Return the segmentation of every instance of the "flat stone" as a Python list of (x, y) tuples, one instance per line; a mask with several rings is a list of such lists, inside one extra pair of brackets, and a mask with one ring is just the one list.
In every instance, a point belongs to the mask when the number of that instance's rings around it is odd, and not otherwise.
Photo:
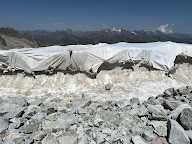
[(73, 114), (69, 113), (63, 113), (65, 114), (61, 114), (59, 118), (53, 123), (52, 130), (56, 132), (57, 131), (64, 130), (69, 127), (73, 124), (77, 124), (78, 122), (78, 117)]
[(132, 138), (132, 142), (135, 144), (146, 144), (141, 138), (140, 136), (133, 136)]
[(162, 104), (165, 109), (167, 109), (171, 110), (171, 111), (176, 109), (178, 105), (178, 102), (172, 101), (164, 101)]
[(179, 124), (177, 121), (173, 120), (170, 119), (168, 122), (168, 142), (172, 144), (190, 144), (190, 141), (185, 131)]
[(129, 104), (130, 106), (130, 101), (126, 99), (124, 99), (119, 101), (118, 101), (115, 103), (117, 107), (122, 108), (124, 108), (128, 106)]
[(166, 115), (166, 113), (167, 113), (162, 105), (155, 105), (147, 104), (147, 108), (149, 112), (154, 114), (157, 115)]
[(184, 109), (183, 109), (180, 115), (180, 122), (182, 127), (187, 130), (191, 130), (192, 128), (192, 109), (186, 108)]
[(154, 132), (159, 136), (163, 136), (163, 137), (167, 136), (167, 121), (151, 121), (150, 123), (154, 128)]
[(15, 117), (19, 117), (26, 108), (27, 107), (20, 107), (16, 108), (7, 113), (2, 117), (5, 119), (10, 119)]
[(57, 139), (59, 143), (60, 144), (77, 144), (77, 141), (78, 139), (76, 135), (65, 135), (67, 136), (63, 135), (57, 138)]
[(84, 108), (80, 108), (77, 110), (78, 114), (92, 114), (93, 112), (93, 110), (91, 109)]

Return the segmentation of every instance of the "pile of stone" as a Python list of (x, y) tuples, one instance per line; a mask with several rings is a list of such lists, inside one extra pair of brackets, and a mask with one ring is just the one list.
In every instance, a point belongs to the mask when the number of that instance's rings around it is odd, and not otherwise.
[(11, 144), (127, 144), (131, 143), (136, 144), (143, 144), (147, 143), (160, 144), (164, 144), (168, 143), (175, 144), (190, 144), (192, 137), (192, 87), (186, 87), (178, 89), (171, 88), (164, 91), (164, 93), (154, 98), (152, 97), (146, 101), (141, 103), (138, 98), (132, 98), (131, 100), (109, 101), (104, 102), (92, 101), (83, 96), (82, 99), (74, 99), (67, 103), (62, 102), (59, 98), (55, 98), (49, 102), (45, 102), (43, 98), (30, 103), (27, 102), (24, 97), (19, 96), (7, 99), (0, 99), (0, 143)]

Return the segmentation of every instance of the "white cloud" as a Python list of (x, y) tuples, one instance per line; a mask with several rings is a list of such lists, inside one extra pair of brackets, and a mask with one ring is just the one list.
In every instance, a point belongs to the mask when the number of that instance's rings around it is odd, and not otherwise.
[[(160, 31), (163, 33), (173, 33), (172, 27), (171, 29), (169, 25), (170, 24), (164, 24), (166, 25), (162, 25), (156, 29)], [(172, 25), (173, 27), (173, 24)]]

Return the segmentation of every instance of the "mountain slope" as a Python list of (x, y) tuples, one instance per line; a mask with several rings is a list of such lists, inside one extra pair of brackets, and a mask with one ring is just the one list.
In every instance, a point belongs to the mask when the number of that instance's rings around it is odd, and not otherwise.
[(41, 41), (42, 40), (37, 40), (33, 39), (30, 35), (21, 36), (19, 32), (11, 28), (0, 28), (0, 49), (3, 50), (11, 49), (16, 48), (34, 48), (39, 47), (44, 45), (44, 44), (45, 43), (46, 46), (47, 45), (50, 43), (44, 42)]

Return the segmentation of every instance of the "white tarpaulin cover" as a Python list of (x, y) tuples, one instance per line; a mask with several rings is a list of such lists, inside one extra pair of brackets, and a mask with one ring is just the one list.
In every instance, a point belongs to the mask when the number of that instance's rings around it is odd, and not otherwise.
[(4, 50), (0, 50), (0, 61), (9, 64), (10, 68), (17, 69), (32, 71), (42, 71), (47, 70), (51, 68), (55, 68), (59, 70), (65, 70), (69, 67), (72, 69), (79, 69), (82, 71), (86, 71), (91, 70), (96, 73), (101, 64), (107, 61), (110, 63), (115, 62), (119, 63), (121, 62), (125, 62), (129, 60), (138, 61), (146, 61), (150, 63), (154, 68), (167, 71), (174, 66), (174, 61), (177, 55), (182, 54), (192, 57), (192, 44), (186, 44), (170, 42), (164, 42), (142, 43), (127, 43), (121, 42), (114, 44), (108, 44), (102, 43), (95, 45), (81, 45), (59, 46), (54, 46), (38, 48), (28, 48), (18, 49)]

